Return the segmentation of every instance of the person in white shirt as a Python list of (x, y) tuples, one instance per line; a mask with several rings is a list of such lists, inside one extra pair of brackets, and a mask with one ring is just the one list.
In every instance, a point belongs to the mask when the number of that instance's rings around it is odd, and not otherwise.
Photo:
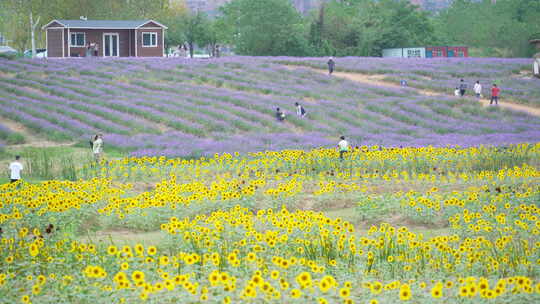
[(347, 141), (345, 140), (345, 136), (341, 136), (338, 144), (339, 154), (340, 160), (343, 160), (343, 154), (349, 151), (349, 145)]
[(538, 58), (535, 58), (535, 60), (533, 64), (533, 73), (535, 77), (540, 78), (540, 59), (540, 55), (536, 55), (539, 56)]
[(474, 86), (473, 89), (477, 98), (481, 98), (482, 88), (482, 87), (479, 81), (477, 81)]
[(20, 161), (20, 156), (16, 156), (14, 162), (10, 163), (9, 167), (10, 171), (10, 177), (11, 183), (13, 183), (19, 181), (21, 178), (21, 171), (23, 170), (23, 166)]
[(457, 86), (454, 92), (455, 97), (456, 96), (460, 96), (460, 91), (458, 87)]
[(302, 117), (304, 117), (306, 114), (306, 112), (303, 106), (301, 106), (297, 101), (295, 104), (296, 108), (296, 112), (297, 116)]
[(101, 156), (103, 151), (103, 138), (102, 140), (103, 135), (101, 134), (97, 134), (99, 135), (96, 135), (92, 144), (92, 148), (95, 160), (98, 162), (101, 160)]

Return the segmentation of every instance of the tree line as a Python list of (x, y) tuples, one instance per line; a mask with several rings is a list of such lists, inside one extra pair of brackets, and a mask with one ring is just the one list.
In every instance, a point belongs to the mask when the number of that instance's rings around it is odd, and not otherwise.
[[(455, 0), (449, 8), (436, 13), (421, 10), (406, 0), (333, 0), (325, 2), (305, 17), (298, 13), (289, 0), (233, 0), (221, 7), (217, 16), (211, 17), (203, 12), (190, 12), (182, 1), (154, 0), (1, 0), (0, 5), (0, 30), (17, 49), (24, 50), (30, 45), (30, 33), (29, 13), (41, 17), (42, 25), (53, 19), (77, 19), (81, 16), (86, 16), (90, 19), (154, 19), (168, 26), (165, 43), (168, 47), (186, 43), (192, 54), (194, 44), (212, 49), (218, 44), (230, 45), (237, 54), (261, 56), (380, 56), (383, 48), (437, 45), (463, 45), (471, 47), (472, 55), (481, 56), (527, 57), (534, 52), (527, 39), (540, 31), (540, 0)], [(44, 34), (37, 35), (38, 45), (44, 45)]]

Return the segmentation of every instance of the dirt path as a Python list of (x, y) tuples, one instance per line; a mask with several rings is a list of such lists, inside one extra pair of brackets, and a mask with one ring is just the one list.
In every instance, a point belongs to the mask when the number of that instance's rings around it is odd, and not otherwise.
[[(355, 73), (339, 72), (335, 72), (334, 75), (341, 78), (345, 78), (353, 81), (371, 84), (374, 85), (390, 87), (397, 88), (403, 88), (399, 85), (383, 80), (385, 76), (383, 75), (368, 75)], [(531, 115), (536, 116), (540, 116), (540, 108), (536, 108), (516, 103), (507, 102), (503, 99), (499, 101), (499, 105), (501, 108), (505, 108), (517, 111), (525, 112)], [(409, 87), (411, 89), (423, 95), (430, 96), (444, 96), (445, 94), (439, 92)], [(490, 100), (484, 98), (479, 100), (478, 101), (485, 107), (490, 106)], [(322, 72), (326, 73), (326, 71), (321, 70), (317, 70), (318, 72)]]
[(29, 130), (23, 125), (19, 123), (0, 116), (0, 124), (5, 126), (11, 130), (18, 133), (23, 135), (26, 143), (14, 145), (9, 145), (12, 147), (45, 147), (66, 146), (70, 146), (75, 144), (75, 142), (54, 142), (46, 140), (36, 135), (34, 131)]
[[(531, 115), (536, 116), (540, 116), (540, 108), (534, 108), (529, 106), (513, 103), (509, 103), (504, 101), (506, 100), (500, 98), (498, 106), (502, 108), (510, 109), (516, 111), (525, 112)], [(490, 100), (486, 99), (480, 99), (479, 102), (481, 102), (483, 106), (487, 107), (490, 106)]]
[[(357, 82), (360, 82), (377, 86), (381, 86), (402, 89), (409, 89), (426, 96), (441, 96), (444, 95), (438, 92), (420, 89), (412, 87), (407, 87), (405, 88), (397, 84), (384, 80), (385, 75), (371, 75), (355, 73), (343, 72), (334, 72), (333, 75), (338, 77), (343, 78)], [(327, 72), (323, 70), (318, 70), (314, 69), (314, 71), (320, 72), (326, 74)]]
[[(373, 85), (392, 88), (402, 88), (400, 85), (390, 82), (384, 80), (385, 75), (370, 75), (358, 73), (342, 72), (334, 72), (333, 76), (346, 79), (357, 82)], [(534, 116), (540, 117), (540, 108), (536, 108), (511, 102), (507, 102), (503, 99), (499, 101), (499, 107), (527, 113)], [(449, 96), (443, 93), (411, 87), (406, 87), (422, 95), (429, 96)], [(325, 70), (301, 66), (301, 67), (323, 74), (329, 73)], [(490, 100), (486, 99), (480, 99), (479, 102), (485, 107), (489, 107)], [(287, 69), (292, 69), (295, 67), (286, 66)]]

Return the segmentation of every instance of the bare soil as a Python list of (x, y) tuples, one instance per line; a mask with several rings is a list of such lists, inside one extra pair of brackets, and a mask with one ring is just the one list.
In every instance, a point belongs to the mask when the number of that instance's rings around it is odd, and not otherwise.
[(49, 141), (44, 139), (36, 135), (34, 131), (29, 130), (23, 125), (17, 122), (8, 119), (0, 115), (0, 123), (8, 128), (13, 131), (23, 135), (25, 139), (26, 143), (11, 146), (16, 147), (26, 147), (30, 146), (35, 147), (43, 147), (66, 146), (70, 146), (75, 144), (75, 142), (62, 142), (64, 143)]

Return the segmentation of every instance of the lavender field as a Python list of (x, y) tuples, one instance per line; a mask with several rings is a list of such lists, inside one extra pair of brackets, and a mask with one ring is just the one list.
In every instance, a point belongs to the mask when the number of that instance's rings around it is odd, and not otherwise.
[[(19, 144), (25, 135), (19, 130), (10, 130), (6, 122), (21, 124), (29, 131), (52, 141), (87, 143), (91, 135), (100, 132), (104, 134), (106, 144), (136, 155), (192, 156), (209, 155), (219, 152), (242, 152), (272, 149), (333, 146), (341, 134), (349, 137), (353, 145), (409, 146), (481, 145), (501, 145), (513, 143), (540, 141), (540, 118), (495, 107), (485, 108), (472, 99), (422, 95), (412, 88), (392, 88), (359, 83), (325, 75), (302, 66), (324, 67), (325, 58), (231, 57), (211, 60), (161, 59), (128, 59), (0, 60), (0, 145)], [(540, 106), (540, 83), (516, 77), (526, 64), (526, 59), (458, 59), (454, 61), (429, 59), (404, 61), (370, 58), (339, 58), (338, 69), (376, 74), (387, 74), (389, 79), (409, 79), (410, 85), (444, 91), (456, 81), (456, 77), (500, 83), (504, 92), (524, 103)], [(296, 101), (307, 109), (307, 117), (296, 118), (294, 106)], [(285, 122), (275, 121), (274, 112), (276, 107), (282, 108), (287, 115)]]
[[(484, 88), (484, 94), (488, 94), (488, 90), (494, 82), (503, 90), (505, 98), (510, 99), (514, 102), (522, 103), (540, 107), (540, 81), (532, 76), (532, 59), (526, 58), (433, 58), (426, 59), (418, 58), (368, 58), (346, 57), (337, 59), (337, 70), (370, 74), (377, 74), (384, 75), (385, 80), (399, 84), (401, 80), (407, 80), (409, 86), (451, 94), (462, 77), (469, 86), (470, 92), (475, 81), (480, 81)], [(304, 58), (300, 59), (284, 58), (283, 63), (320, 68), (326, 68), (326, 58)]]

